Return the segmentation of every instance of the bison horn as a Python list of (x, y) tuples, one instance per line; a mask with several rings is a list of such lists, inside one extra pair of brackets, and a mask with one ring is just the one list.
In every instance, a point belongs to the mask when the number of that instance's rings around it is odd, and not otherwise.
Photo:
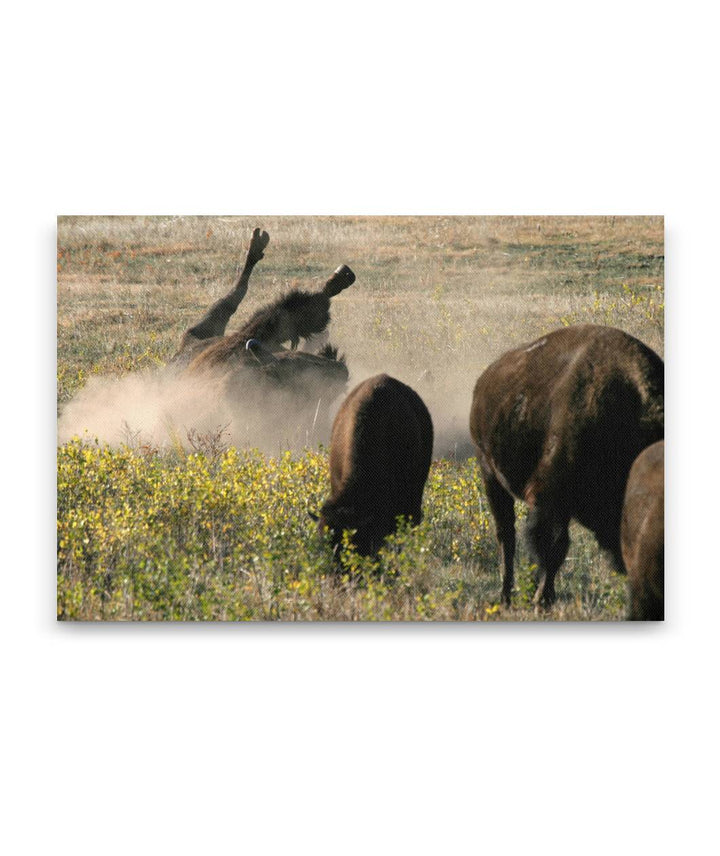
[(313, 512), (309, 510), (307, 512), (309, 516), (314, 522), (318, 522), (319, 520), (319, 516)]
[(354, 283), (356, 277), (353, 271), (346, 265), (340, 265), (333, 274), (324, 287), (323, 292), (328, 298), (335, 296)]
[(268, 365), (276, 362), (276, 359), (269, 349), (265, 347), (261, 341), (253, 338), (248, 340), (245, 347), (258, 361), (262, 365)]

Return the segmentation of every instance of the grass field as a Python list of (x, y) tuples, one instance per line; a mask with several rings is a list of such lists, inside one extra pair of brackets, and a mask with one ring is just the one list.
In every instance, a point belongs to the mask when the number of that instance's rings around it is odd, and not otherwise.
[[(518, 592), (512, 609), (500, 608), (495, 540), (467, 436), (467, 419), (473, 382), (490, 361), (507, 349), (563, 325), (586, 321), (621, 327), (663, 354), (663, 226), (661, 218), (516, 217), (512, 218), (349, 218), (67, 217), (58, 222), (58, 616), (85, 619), (438, 619), (443, 620), (620, 619), (625, 609), (625, 581), (611, 572), (586, 532), (574, 527), (570, 553), (558, 577), (558, 603), (548, 615), (536, 615), (531, 605), (532, 567), (522, 547), (519, 555)], [(333, 301), (331, 339), (346, 355), (352, 383), (383, 370), (415, 386), (431, 409), (439, 441), (425, 497), (426, 520), (418, 530), (400, 532), (376, 565), (348, 556), (356, 572), (338, 578), (306, 512), (317, 509), (328, 492), (326, 452), (318, 449), (285, 451), (280, 440), (263, 453), (235, 448), (239, 436), (233, 425), (193, 424), (196, 409), (176, 410), (172, 426), (160, 418), (158, 370), (175, 350), (183, 331), (229, 288), (255, 225), (269, 230), (271, 240), (237, 316), (244, 317), (291, 286), (319, 288), (339, 263), (350, 264), (358, 281)]]

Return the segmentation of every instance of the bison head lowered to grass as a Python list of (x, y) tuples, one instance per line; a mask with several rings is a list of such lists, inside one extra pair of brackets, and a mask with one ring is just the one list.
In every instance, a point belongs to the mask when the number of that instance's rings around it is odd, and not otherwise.
[[(225, 336), (226, 326), (246, 294), (253, 267), (262, 259), (269, 240), (268, 234), (255, 228), (244, 267), (229, 293), (211, 307), (199, 322), (186, 331), (171, 366), (202, 383), (218, 382), (228, 401), (242, 405), (245, 415), (252, 415), (254, 424), (262, 430), (277, 428), (280, 421), (288, 429), (312, 423), (313, 429), (327, 419), (328, 406), (345, 388), (349, 375), (343, 358), (338, 356), (337, 349), (327, 345), (315, 354), (297, 350), (300, 341), (324, 333), (330, 321), (330, 300), (354, 282), (356, 277), (349, 267), (341, 265), (318, 293), (294, 290), (259, 310), (232, 335)], [(283, 343), (289, 343), (290, 351), (284, 348)]]
[(619, 330), (603, 326), (581, 325), (561, 329), (506, 353), (487, 368), (475, 385), (470, 417), (470, 427), (500, 545), (503, 578), (502, 599), (509, 604), (513, 587), (513, 562), (515, 547), (514, 497), (529, 504), (528, 541), (538, 563), (536, 601), (546, 606), (555, 602), (554, 579), (569, 547), (568, 524), (573, 518), (593, 532), (601, 548), (608, 551), (619, 571), (623, 569), (620, 542), (620, 525), (626, 481), (633, 461), (644, 448), (664, 437), (664, 366), (660, 357), (640, 341)]
[(628, 576), (629, 598), (629, 619), (634, 620), (663, 620), (664, 616), (664, 440), (650, 446), (641, 453), (632, 465), (626, 488), (621, 527), (622, 553)]
[(397, 516), (403, 516), (418, 524), (422, 518), (421, 501), (430, 466), (433, 443), (433, 428), (430, 414), (420, 396), (407, 385), (385, 374), (380, 374), (359, 384), (343, 402), (333, 424), (330, 452), (331, 495), (321, 509), (318, 521), (320, 530), (330, 529), (333, 546), (341, 544), (343, 530), (355, 530), (352, 540), (360, 555), (374, 555), (380, 547), (385, 537), (395, 531)]

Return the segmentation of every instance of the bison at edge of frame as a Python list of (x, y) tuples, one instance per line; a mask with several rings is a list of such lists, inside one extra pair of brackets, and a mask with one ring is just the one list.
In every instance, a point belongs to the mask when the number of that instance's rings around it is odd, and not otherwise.
[(659, 621), (664, 619), (664, 441), (660, 441), (645, 449), (637, 458), (631, 468), (625, 495), (621, 527), (621, 542), (623, 559), (628, 573), (629, 611), (628, 617), (632, 620), (644, 620)]
[(620, 526), (625, 488), (631, 465), (641, 451), (664, 436), (664, 365), (662, 359), (642, 342), (618, 329), (593, 325), (579, 325), (560, 329), (505, 353), (485, 370), (476, 383), (470, 417), (470, 433), (474, 442), (500, 546), (503, 602), (509, 605), (514, 581), (515, 524), (514, 499), (522, 500), (529, 506), (528, 541), (538, 565), (535, 603), (548, 607), (555, 601), (555, 576), (569, 548), (569, 522), (573, 518), (591, 531), (621, 573), (624, 569), (620, 541)]

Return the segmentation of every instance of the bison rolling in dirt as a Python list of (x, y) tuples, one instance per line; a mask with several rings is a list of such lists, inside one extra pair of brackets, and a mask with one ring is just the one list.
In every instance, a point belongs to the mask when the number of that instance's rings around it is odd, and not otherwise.
[(233, 334), (225, 337), (227, 324), (247, 293), (250, 277), (255, 266), (264, 256), (264, 251), (269, 242), (268, 233), (255, 228), (252, 236), (244, 267), (228, 294), (212, 305), (200, 321), (185, 332), (178, 351), (171, 361), (178, 368), (189, 367), (193, 371), (226, 366), (244, 358), (243, 352), (248, 341), (254, 339), (271, 351), (282, 350), (283, 342), (289, 342), (292, 350), (296, 349), (301, 338), (308, 339), (325, 331), (330, 321), (330, 299), (354, 283), (355, 275), (348, 266), (342, 265), (332, 275), (321, 292), (313, 293), (295, 289), (274, 302), (260, 309)]
[[(328, 344), (315, 354), (297, 349), (301, 339), (309, 340), (325, 332), (330, 320), (330, 300), (355, 282), (355, 274), (344, 264), (336, 270), (320, 292), (292, 291), (257, 311), (233, 334), (225, 336), (227, 324), (245, 296), (253, 268), (262, 259), (269, 240), (268, 233), (254, 229), (244, 267), (229, 293), (210, 307), (201, 320), (185, 332), (178, 351), (171, 361), (171, 368), (204, 385), (215, 384), (222, 398), (239, 408), (240, 421), (251, 420), (259, 436), (275, 429), (285, 433), (292, 431), (307, 439), (309, 432), (326, 423), (330, 403), (345, 390), (348, 374), (344, 359)], [(289, 343), (290, 351), (284, 348), (283, 343)]]
[(620, 524), (625, 487), (632, 462), (644, 448), (664, 437), (664, 365), (659, 356), (641, 342), (618, 329), (592, 325), (581, 325), (561, 329), (504, 354), (481, 375), (475, 387), (470, 417), (470, 433), (474, 442), (500, 544), (503, 601), (509, 605), (512, 590), (515, 543), (514, 497), (529, 504), (528, 541), (538, 563), (536, 602), (547, 607), (555, 601), (554, 578), (569, 549), (568, 523), (573, 518), (594, 533), (601, 548), (608, 551), (617, 569), (623, 571), (620, 543)]
[(629, 595), (629, 606), (628, 617), (632, 620), (663, 620), (664, 616), (664, 442), (660, 441), (645, 449), (633, 463), (628, 479), (623, 510), (621, 529), (622, 556), (628, 573)]
[(360, 555), (375, 555), (385, 537), (395, 531), (397, 517), (402, 515), (416, 523), (422, 520), (422, 496), (430, 465), (433, 443), (433, 428), (430, 414), (420, 396), (407, 385), (385, 374), (380, 374), (361, 383), (346, 398), (336, 416), (332, 431), (330, 454), (331, 497), (322, 507), (318, 520), (320, 530), (330, 529), (334, 547), (341, 543), (343, 530), (356, 530), (352, 541)]

